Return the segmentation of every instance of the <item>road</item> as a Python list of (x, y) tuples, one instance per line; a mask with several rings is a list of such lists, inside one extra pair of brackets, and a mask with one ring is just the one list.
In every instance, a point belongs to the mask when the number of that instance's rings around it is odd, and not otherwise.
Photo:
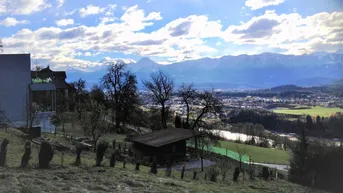
[(290, 167), (287, 165), (274, 164), (260, 163), (255, 163), (253, 164), (258, 165), (265, 166), (271, 168), (276, 168), (278, 170), (284, 171), (288, 171)]

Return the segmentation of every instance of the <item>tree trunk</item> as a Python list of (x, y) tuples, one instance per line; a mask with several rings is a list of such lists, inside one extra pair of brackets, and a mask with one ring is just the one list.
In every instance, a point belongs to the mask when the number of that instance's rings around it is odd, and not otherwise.
[(116, 118), (115, 125), (116, 130), (118, 130), (120, 127), (120, 118), (118, 114), (120, 113), (116, 113), (116, 117), (115, 120)]
[(94, 141), (94, 145), (93, 143), (94, 147), (95, 148), (93, 148), (95, 153), (96, 153), (97, 145), (97, 141)]
[(195, 157), (198, 158), (198, 138), (196, 137), (194, 137), (195, 143), (195, 149), (194, 147), (195, 153)]
[(190, 113), (189, 105), (187, 101), (185, 101), (186, 103), (187, 113), (186, 122), (186, 126), (187, 128), (185, 129), (189, 129), (189, 111)]
[(111, 126), (112, 124), (110, 131), (110, 133), (115, 129), (113, 125), (113, 124), (115, 121), (115, 105), (113, 99), (112, 101), (112, 108), (111, 119), (112, 123)]
[(202, 173), (204, 170), (203, 157), (202, 155), (201, 157), (201, 169)]
[[(63, 120), (62, 122), (62, 126), (63, 136), (65, 136), (65, 125)], [(61, 118), (64, 119), (64, 118), (65, 117)], [(73, 129), (74, 129), (74, 128), (73, 127)]]
[(167, 127), (165, 117), (165, 105), (164, 104), (160, 104), (162, 105), (161, 112), (161, 120), (163, 128), (166, 129)]

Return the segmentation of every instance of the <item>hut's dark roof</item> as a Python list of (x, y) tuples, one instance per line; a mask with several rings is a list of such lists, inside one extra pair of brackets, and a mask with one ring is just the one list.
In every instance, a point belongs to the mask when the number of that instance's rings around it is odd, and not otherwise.
[(175, 128), (171, 129), (165, 129), (149, 133), (142, 135), (136, 136), (131, 139), (134, 142), (136, 142), (150, 146), (157, 147), (183, 140), (185, 140), (193, 137), (199, 135), (199, 133), (195, 131), (186, 129), (178, 129)]

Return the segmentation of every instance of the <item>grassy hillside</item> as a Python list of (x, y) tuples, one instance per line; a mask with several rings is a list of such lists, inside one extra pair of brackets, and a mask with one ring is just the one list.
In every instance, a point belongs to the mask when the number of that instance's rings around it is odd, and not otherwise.
[(164, 176), (164, 173), (160, 168), (157, 176), (149, 174), (149, 167), (141, 167), (141, 172), (136, 172), (133, 165), (127, 163), (127, 168), (122, 168), (122, 163), (118, 162), (115, 168), (108, 168), (109, 163), (108, 158), (104, 160), (103, 167), (94, 167), (95, 161), (95, 155), (91, 152), (83, 152), (81, 158), (82, 164), (79, 168), (72, 165), (75, 159), (75, 155), (71, 152), (65, 152), (63, 166), (61, 166), (61, 152), (56, 151), (50, 169), (45, 170), (37, 169), (38, 158), (38, 145), (33, 145), (29, 169), (22, 169), (18, 168), (23, 153), (25, 140), (15, 135), (13, 130), (9, 133), (0, 132), (0, 140), (6, 137), (10, 142), (7, 149), (7, 166), (3, 168), (0, 167), (0, 192), (33, 192), (37, 193), (42, 192), (165, 192), (203, 192), (207, 193), (214, 192), (295, 192), (317, 192), (308, 188), (282, 180), (265, 181), (260, 179), (252, 180), (242, 180), (242, 177), (238, 183), (232, 183), (232, 168), (227, 175), (227, 179), (216, 183), (204, 180), (204, 172), (200, 173), (198, 180), (191, 180), (193, 172), (186, 172), (185, 179), (180, 180), (180, 173), (174, 170), (170, 178)]
[(266, 148), (248, 145), (242, 144), (226, 141), (220, 141), (220, 147), (222, 148), (226, 148), (232, 151), (237, 152), (237, 145), (239, 150), (243, 151), (245, 146), (246, 151), (245, 155), (251, 156), (251, 159), (255, 162), (262, 163), (279, 164), (283, 164), (288, 165), (289, 163), (290, 155), (288, 151), (282, 151), (284, 150)]
[(343, 109), (339, 108), (329, 108), (317, 106), (315, 107), (310, 108), (312, 109), (294, 109), (282, 108), (273, 110), (273, 112), (278, 113), (287, 114), (300, 115), (304, 115), (318, 116), (316, 115), (327, 117), (338, 112), (343, 112)]

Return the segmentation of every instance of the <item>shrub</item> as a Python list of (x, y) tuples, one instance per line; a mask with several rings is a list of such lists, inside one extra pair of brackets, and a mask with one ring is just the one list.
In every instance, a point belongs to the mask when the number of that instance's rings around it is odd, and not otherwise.
[(82, 152), (82, 148), (83, 148), (81, 144), (77, 144), (76, 147), (76, 156), (75, 165), (77, 165), (77, 166), (81, 164), (81, 157), (80, 156)]
[(209, 176), (210, 181), (215, 182), (216, 182), (218, 177), (220, 173), (220, 170), (217, 168), (210, 168), (207, 172), (208, 174), (208, 178)]
[(115, 167), (116, 161), (116, 152), (113, 152), (110, 159), (110, 167)]
[(25, 151), (22, 157), (21, 162), (21, 166), (19, 167), (23, 168), (26, 168), (29, 162), (29, 160), (31, 157), (31, 143), (28, 141), (27, 141), (24, 146), (24, 149)]
[(40, 146), (39, 157), (39, 167), (42, 168), (49, 168), (49, 164), (51, 161), (53, 157), (54, 153), (54, 151), (50, 143), (46, 141), (43, 141)]
[(263, 167), (262, 170), (262, 175), (265, 180), (267, 180), (269, 177), (269, 173), (270, 175), (268, 168), (269, 167)]
[(6, 138), (5, 138), (2, 143), (1, 145), (0, 154), (0, 166), (5, 166), (6, 162), (7, 150), (7, 146), (9, 142)]
[(139, 169), (140, 165), (140, 161), (138, 159), (136, 162), (136, 165), (135, 169), (136, 171), (140, 171), (140, 167)]
[(181, 172), (181, 179), (185, 178), (184, 177), (185, 170), (185, 166), (184, 164)]
[(97, 146), (96, 151), (96, 166), (100, 166), (102, 161), (103, 161), (103, 158), (105, 154), (106, 149), (108, 148), (108, 144), (104, 141), (100, 141)]
[(196, 180), (197, 176), (197, 172), (195, 170), (193, 173), (193, 180)]
[(123, 160), (123, 168), (126, 168), (127, 157), (125, 156)]
[(236, 167), (234, 171), (233, 177), (233, 181), (236, 182), (238, 179), (240, 172), (240, 171), (239, 167)]

